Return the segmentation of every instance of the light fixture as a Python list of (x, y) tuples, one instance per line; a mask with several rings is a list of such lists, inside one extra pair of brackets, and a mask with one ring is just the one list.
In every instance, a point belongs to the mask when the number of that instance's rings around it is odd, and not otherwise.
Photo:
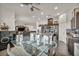
[(23, 7), (25, 5), (21, 4), (20, 6)]
[(60, 15), (60, 13), (57, 13), (57, 15)]
[(46, 16), (47, 19), (49, 16)]
[(31, 16), (34, 18), (35, 18), (35, 16)]
[(54, 9), (57, 10), (58, 8), (58, 6), (55, 6)]
[(44, 15), (44, 12), (41, 12), (41, 15)]

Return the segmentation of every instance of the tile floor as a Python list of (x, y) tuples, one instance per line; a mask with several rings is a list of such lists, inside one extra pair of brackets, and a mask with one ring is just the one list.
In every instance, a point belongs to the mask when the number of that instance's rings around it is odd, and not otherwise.
[[(56, 52), (56, 56), (71, 56), (68, 52), (68, 50), (66, 44), (62, 43), (64, 42), (59, 42), (59, 44), (58, 48)], [(0, 56), (8, 56), (7, 51), (8, 50), (2, 50), (4, 51), (0, 51)]]
[(56, 52), (56, 56), (71, 56), (68, 51), (68, 49), (65, 43), (60, 41), (59, 44), (58, 48)]

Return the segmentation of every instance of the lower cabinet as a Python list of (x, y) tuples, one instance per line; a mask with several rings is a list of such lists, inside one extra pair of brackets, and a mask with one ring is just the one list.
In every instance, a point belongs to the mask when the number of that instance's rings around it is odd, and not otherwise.
[(67, 47), (68, 45), (68, 51), (73, 57), (74, 55), (74, 40), (72, 38), (68, 38), (67, 42), (68, 41)]

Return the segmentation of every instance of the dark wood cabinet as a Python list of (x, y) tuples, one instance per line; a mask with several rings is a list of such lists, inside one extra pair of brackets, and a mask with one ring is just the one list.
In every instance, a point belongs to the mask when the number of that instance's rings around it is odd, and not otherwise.
[(48, 26), (52, 26), (53, 24), (53, 18), (49, 18), (48, 21)]
[(79, 12), (76, 12), (76, 28), (79, 28)]
[(71, 55), (74, 55), (74, 40), (72, 38), (68, 38), (68, 50)]
[(74, 32), (70, 29), (68, 29), (66, 33), (67, 35), (67, 43), (68, 51), (70, 54), (70, 55), (74, 56), (74, 38), (72, 32)]
[(79, 8), (75, 8), (73, 12), (74, 16), (72, 18), (71, 23), (71, 27), (72, 29), (77, 28), (78, 30), (79, 26)]
[(74, 29), (75, 27), (75, 19), (76, 18), (72, 17), (71, 24), (71, 28)]

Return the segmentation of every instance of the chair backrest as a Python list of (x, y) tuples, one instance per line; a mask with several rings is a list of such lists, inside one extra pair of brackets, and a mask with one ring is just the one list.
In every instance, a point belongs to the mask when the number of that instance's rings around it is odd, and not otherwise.
[(24, 47), (16, 46), (12, 48), (10, 48), (10, 44), (8, 44), (7, 47), (7, 52), (9, 56), (30, 56), (30, 54), (26, 52), (23, 48)]
[(13, 52), (12, 54), (11, 51), (10, 44), (8, 44), (7, 47), (7, 52), (9, 56), (14, 56)]
[(52, 41), (52, 44), (53, 48), (57, 48), (57, 43), (54, 41)]

